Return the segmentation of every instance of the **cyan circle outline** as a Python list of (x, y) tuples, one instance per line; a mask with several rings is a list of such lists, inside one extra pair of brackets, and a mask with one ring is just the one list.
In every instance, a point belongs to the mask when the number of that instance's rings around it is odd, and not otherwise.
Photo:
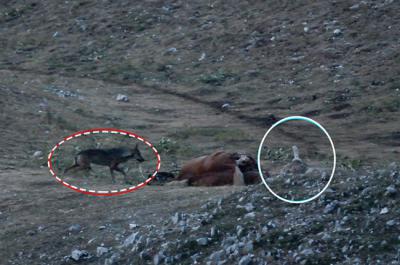
[[(335, 172), (336, 166), (336, 151), (332, 140), (329, 134), (324, 127), (317, 122), (310, 118), (302, 116), (290, 116), (280, 120), (271, 126), (265, 134), (260, 143), (257, 156), (257, 160), (259, 173), (264, 184), (269, 191), (277, 198), (285, 202), (296, 204), (299, 204), (309, 202), (317, 198), (327, 189), (331, 182), (333, 178)], [(317, 194), (310, 198), (302, 200), (289, 200), (282, 197), (277, 194), (269, 187), (264, 178), (261, 168), (261, 162), (260, 164), (262, 147), (266, 138), (271, 131), (276, 127), (281, 124), (291, 120), (302, 120), (310, 123), (315, 125), (323, 131), (328, 138), (332, 148), (333, 156), (333, 165), (331, 175), (327, 183), (321, 191)]]

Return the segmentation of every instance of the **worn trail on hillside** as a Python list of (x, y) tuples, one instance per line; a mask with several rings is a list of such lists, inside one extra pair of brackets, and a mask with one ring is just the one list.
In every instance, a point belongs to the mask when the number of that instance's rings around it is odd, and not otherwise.
[[(159, 92), (170, 95), (202, 105), (222, 113), (223, 115), (227, 115), (233, 117), (242, 121), (246, 123), (250, 126), (267, 129), (270, 126), (282, 118), (271, 115), (273, 116), (263, 118), (250, 116), (242, 113), (242, 112), (233, 110), (225, 111), (221, 111), (221, 106), (220, 102), (211, 102), (188, 94), (170, 90), (171, 89), (166, 88), (151, 86), (146, 86), (146, 88)], [(0, 70), (14, 71), (16, 72), (40, 75), (49, 76), (59, 76), (68, 78), (83, 79), (87, 79), (96, 81), (100, 81), (111, 84), (115, 85), (128, 86), (133, 85), (132, 83), (116, 80), (107, 79), (101, 78), (97, 78), (88, 76), (82, 77), (71, 75), (59, 73), (51, 73), (44, 71), (14, 67), (8, 68), (1, 68)], [(280, 132), (280, 133), (289, 138), (305, 142), (311, 147), (309, 148), (316, 148), (313, 142), (306, 139), (297, 137), (295, 133), (292, 133), (281, 128), (277, 128)], [(144, 85), (134, 83), (137, 85), (142, 86)]]

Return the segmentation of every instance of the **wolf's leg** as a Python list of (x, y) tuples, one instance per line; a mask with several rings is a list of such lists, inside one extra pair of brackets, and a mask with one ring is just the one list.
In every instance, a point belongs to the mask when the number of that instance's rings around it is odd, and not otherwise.
[(91, 174), (89, 173), (91, 173), (91, 169), (93, 169), (89, 166), (87, 166), (81, 169), (87, 171), (85, 173), (87, 176), (88, 178)]
[(76, 158), (75, 156), (73, 165), (69, 167), (64, 170), (64, 174), (68, 172), (68, 171), (72, 169), (80, 166), (77, 160), (77, 156)]
[(124, 169), (122, 169), (117, 166), (115, 166), (114, 169), (119, 172), (123, 174), (124, 176), (125, 183), (126, 182), (128, 182), (127, 176), (125, 172), (122, 170)]
[(64, 170), (64, 174), (66, 174), (68, 171), (77, 167), (79, 167), (79, 165), (77, 164), (75, 164), (69, 167)]
[(115, 184), (116, 183), (114, 174), (113, 170), (115, 170), (111, 167), (110, 166), (110, 170), (112, 181), (112, 183)]

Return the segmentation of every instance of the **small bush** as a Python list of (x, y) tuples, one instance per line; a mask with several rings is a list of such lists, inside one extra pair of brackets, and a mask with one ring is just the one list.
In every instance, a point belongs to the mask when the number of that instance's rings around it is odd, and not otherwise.
[(162, 137), (158, 144), (157, 148), (160, 153), (170, 153), (168, 154), (176, 153), (176, 152), (179, 148), (176, 142), (168, 138)]

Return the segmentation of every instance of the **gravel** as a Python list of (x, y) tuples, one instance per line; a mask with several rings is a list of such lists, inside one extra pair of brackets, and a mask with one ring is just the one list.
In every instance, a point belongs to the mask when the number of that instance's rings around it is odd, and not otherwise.
[[(166, 219), (162, 226), (140, 225), (127, 222), (126, 226), (135, 231), (131, 234), (129, 229), (122, 231), (122, 244), (113, 246), (99, 246), (96, 251), (98, 259), (104, 260), (104, 264), (148, 264), (183, 264), (187, 263), (210, 264), (265, 264), (265, 260), (292, 260), (294, 264), (312, 264), (312, 260), (322, 260), (330, 264), (373, 264), (377, 263), (386, 264), (399, 258), (398, 247), (399, 233), (397, 217), (399, 213), (397, 193), (391, 191), (398, 189), (388, 177), (379, 179), (376, 171), (367, 171), (362, 173), (337, 170), (338, 178), (353, 179), (344, 183), (333, 183), (324, 195), (314, 201), (300, 205), (285, 204), (271, 197), (262, 185), (249, 186), (224, 197), (207, 201), (200, 208), (187, 212), (176, 212)], [(83, 260), (86, 254), (77, 249), (70, 257), (74, 260)], [(370, 251), (375, 248), (379, 248), (382, 254), (378, 256)], [(388, 176), (394, 171), (386, 169)], [(388, 192), (393, 195), (382, 196)]]

